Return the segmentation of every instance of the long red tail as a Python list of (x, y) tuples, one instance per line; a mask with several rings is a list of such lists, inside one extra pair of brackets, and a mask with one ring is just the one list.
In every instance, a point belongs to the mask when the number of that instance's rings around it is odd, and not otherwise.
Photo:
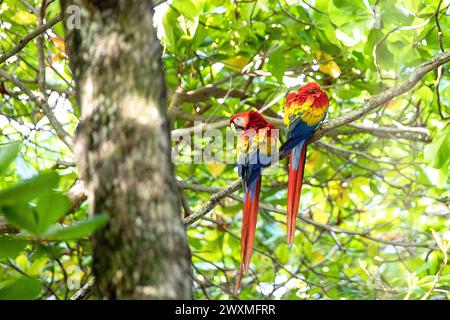
[(236, 295), (239, 289), (242, 274), (246, 273), (248, 270), (253, 250), (257, 219), (259, 204), (259, 198), (261, 182), (261, 176), (246, 190), (243, 212), (243, 218), (241, 236), (241, 263), (238, 277), (235, 284), (234, 293)]
[(288, 244), (292, 244), (294, 237), (296, 221), (298, 213), (301, 191), (303, 179), (304, 168), (306, 157), (307, 144), (303, 141), (291, 151), (290, 156), (288, 184), (287, 211), (287, 238)]

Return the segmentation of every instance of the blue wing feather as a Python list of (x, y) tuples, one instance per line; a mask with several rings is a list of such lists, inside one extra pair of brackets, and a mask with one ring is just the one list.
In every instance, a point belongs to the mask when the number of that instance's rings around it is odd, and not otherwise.
[(288, 129), (286, 133), (287, 139), (280, 148), (280, 159), (284, 158), (289, 154), (292, 149), (308, 138), (325, 118), (327, 113), (325, 113), (321, 121), (316, 124), (312, 126), (309, 125), (305, 122), (301, 120), (301, 117), (296, 118), (289, 126), (289, 131)]

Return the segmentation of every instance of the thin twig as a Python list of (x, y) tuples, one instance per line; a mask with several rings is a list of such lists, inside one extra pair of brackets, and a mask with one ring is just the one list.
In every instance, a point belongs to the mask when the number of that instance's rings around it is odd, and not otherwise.
[(55, 24), (59, 23), (63, 18), (61, 13), (54, 18), (50, 20), (46, 23), (29, 34), (20, 40), (18, 44), (14, 47), (4, 54), (0, 56), (0, 65), (2, 64), (8, 59), (16, 54), (20, 51), (31, 41), (36, 37), (47, 31), (48, 29), (52, 28)]
[(23, 92), (36, 102), (38, 106), (40, 106), (47, 117), (51, 125), (60, 139), (63, 141), (70, 150), (72, 150), (72, 145), (73, 145), (71, 136), (65, 131), (53, 113), (50, 107), (45, 100), (40, 99), (35, 95), (33, 94), (31, 90), (24, 85), (17, 79), (4, 70), (0, 68), (0, 75), (18, 87)]
[(70, 300), (84, 300), (86, 299), (94, 292), (95, 280), (94, 278), (91, 278), (86, 284), (74, 293), (70, 298)]

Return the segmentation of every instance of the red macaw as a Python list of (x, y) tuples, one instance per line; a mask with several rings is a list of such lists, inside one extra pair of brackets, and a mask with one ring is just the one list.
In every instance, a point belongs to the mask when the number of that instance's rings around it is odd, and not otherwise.
[(307, 144), (304, 142), (309, 138), (320, 123), (326, 117), (329, 101), (325, 92), (321, 89), (320, 85), (314, 82), (311, 82), (299, 88), (297, 93), (290, 93), (287, 98), (284, 113), (284, 123), (287, 137), (285, 142), (280, 146), (280, 160), (290, 154), (288, 184), (287, 209), (287, 240), (289, 244), (292, 244), (294, 236), (302, 186)]
[(242, 274), (248, 271), (253, 249), (259, 203), (259, 198), (261, 183), (261, 175), (262, 169), (271, 165), (275, 159), (278, 135), (275, 127), (256, 111), (250, 111), (234, 115), (230, 120), (231, 129), (235, 132), (240, 132), (241, 134), (237, 142), (237, 159), (238, 173), (242, 180), (244, 191), (244, 198), (243, 219), (241, 235), (241, 263), (239, 272), (235, 287), (234, 293), (237, 294), (240, 286), (240, 282)]

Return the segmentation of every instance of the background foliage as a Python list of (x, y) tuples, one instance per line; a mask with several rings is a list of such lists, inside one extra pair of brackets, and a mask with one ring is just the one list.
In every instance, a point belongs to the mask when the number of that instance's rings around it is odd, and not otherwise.
[[(262, 186), (261, 206), (251, 271), (244, 279), (239, 297), (231, 295), (240, 260), (241, 192), (222, 199), (212, 212), (188, 227), (196, 298), (227, 299), (450, 299), (450, 270), (446, 263), (450, 241), (449, 199), (450, 133), (450, 84), (447, 64), (437, 72), (427, 74), (417, 86), (350, 125), (338, 128), (310, 147), (295, 244), (290, 248), (286, 245), (284, 215), (287, 179), (286, 162), (268, 171)], [(156, 7), (155, 21), (164, 50), (163, 55), (174, 129), (189, 128), (198, 120), (225, 132), (226, 118), (240, 111), (257, 109), (274, 118), (281, 118), (285, 93), (308, 81), (319, 82), (331, 98), (329, 118), (336, 118), (358, 108), (364, 100), (404, 81), (415, 67), (449, 48), (449, 1), (291, 0), (171, 0)], [(87, 202), (76, 201), (73, 192), (78, 185), (73, 153), (50, 122), (44, 107), (48, 105), (66, 132), (73, 136), (79, 117), (79, 110), (74, 100), (74, 87), (65, 50), (63, 24), (58, 23), (41, 38), (32, 41), (2, 64), (0, 76), (0, 212), (6, 222), (0, 234), (0, 299), (13, 298), (68, 299), (91, 279), (92, 250), (88, 235), (105, 222), (105, 218), (87, 219)], [(211, 195), (237, 180), (236, 166), (219, 163), (185, 164), (177, 158), (175, 169), (185, 216), (200, 209)], [(41, 2), (32, 0), (2, 0), (1, 5), (0, 57), (8, 52), (42, 23), (56, 17), (61, 12), (58, 1), (47, 1), (45, 20), (39, 18)], [(205, 145), (208, 139), (194, 139), (193, 144)], [(39, 41), (43, 41), (43, 56), (38, 49)], [(175, 94), (182, 100), (174, 106)]]

